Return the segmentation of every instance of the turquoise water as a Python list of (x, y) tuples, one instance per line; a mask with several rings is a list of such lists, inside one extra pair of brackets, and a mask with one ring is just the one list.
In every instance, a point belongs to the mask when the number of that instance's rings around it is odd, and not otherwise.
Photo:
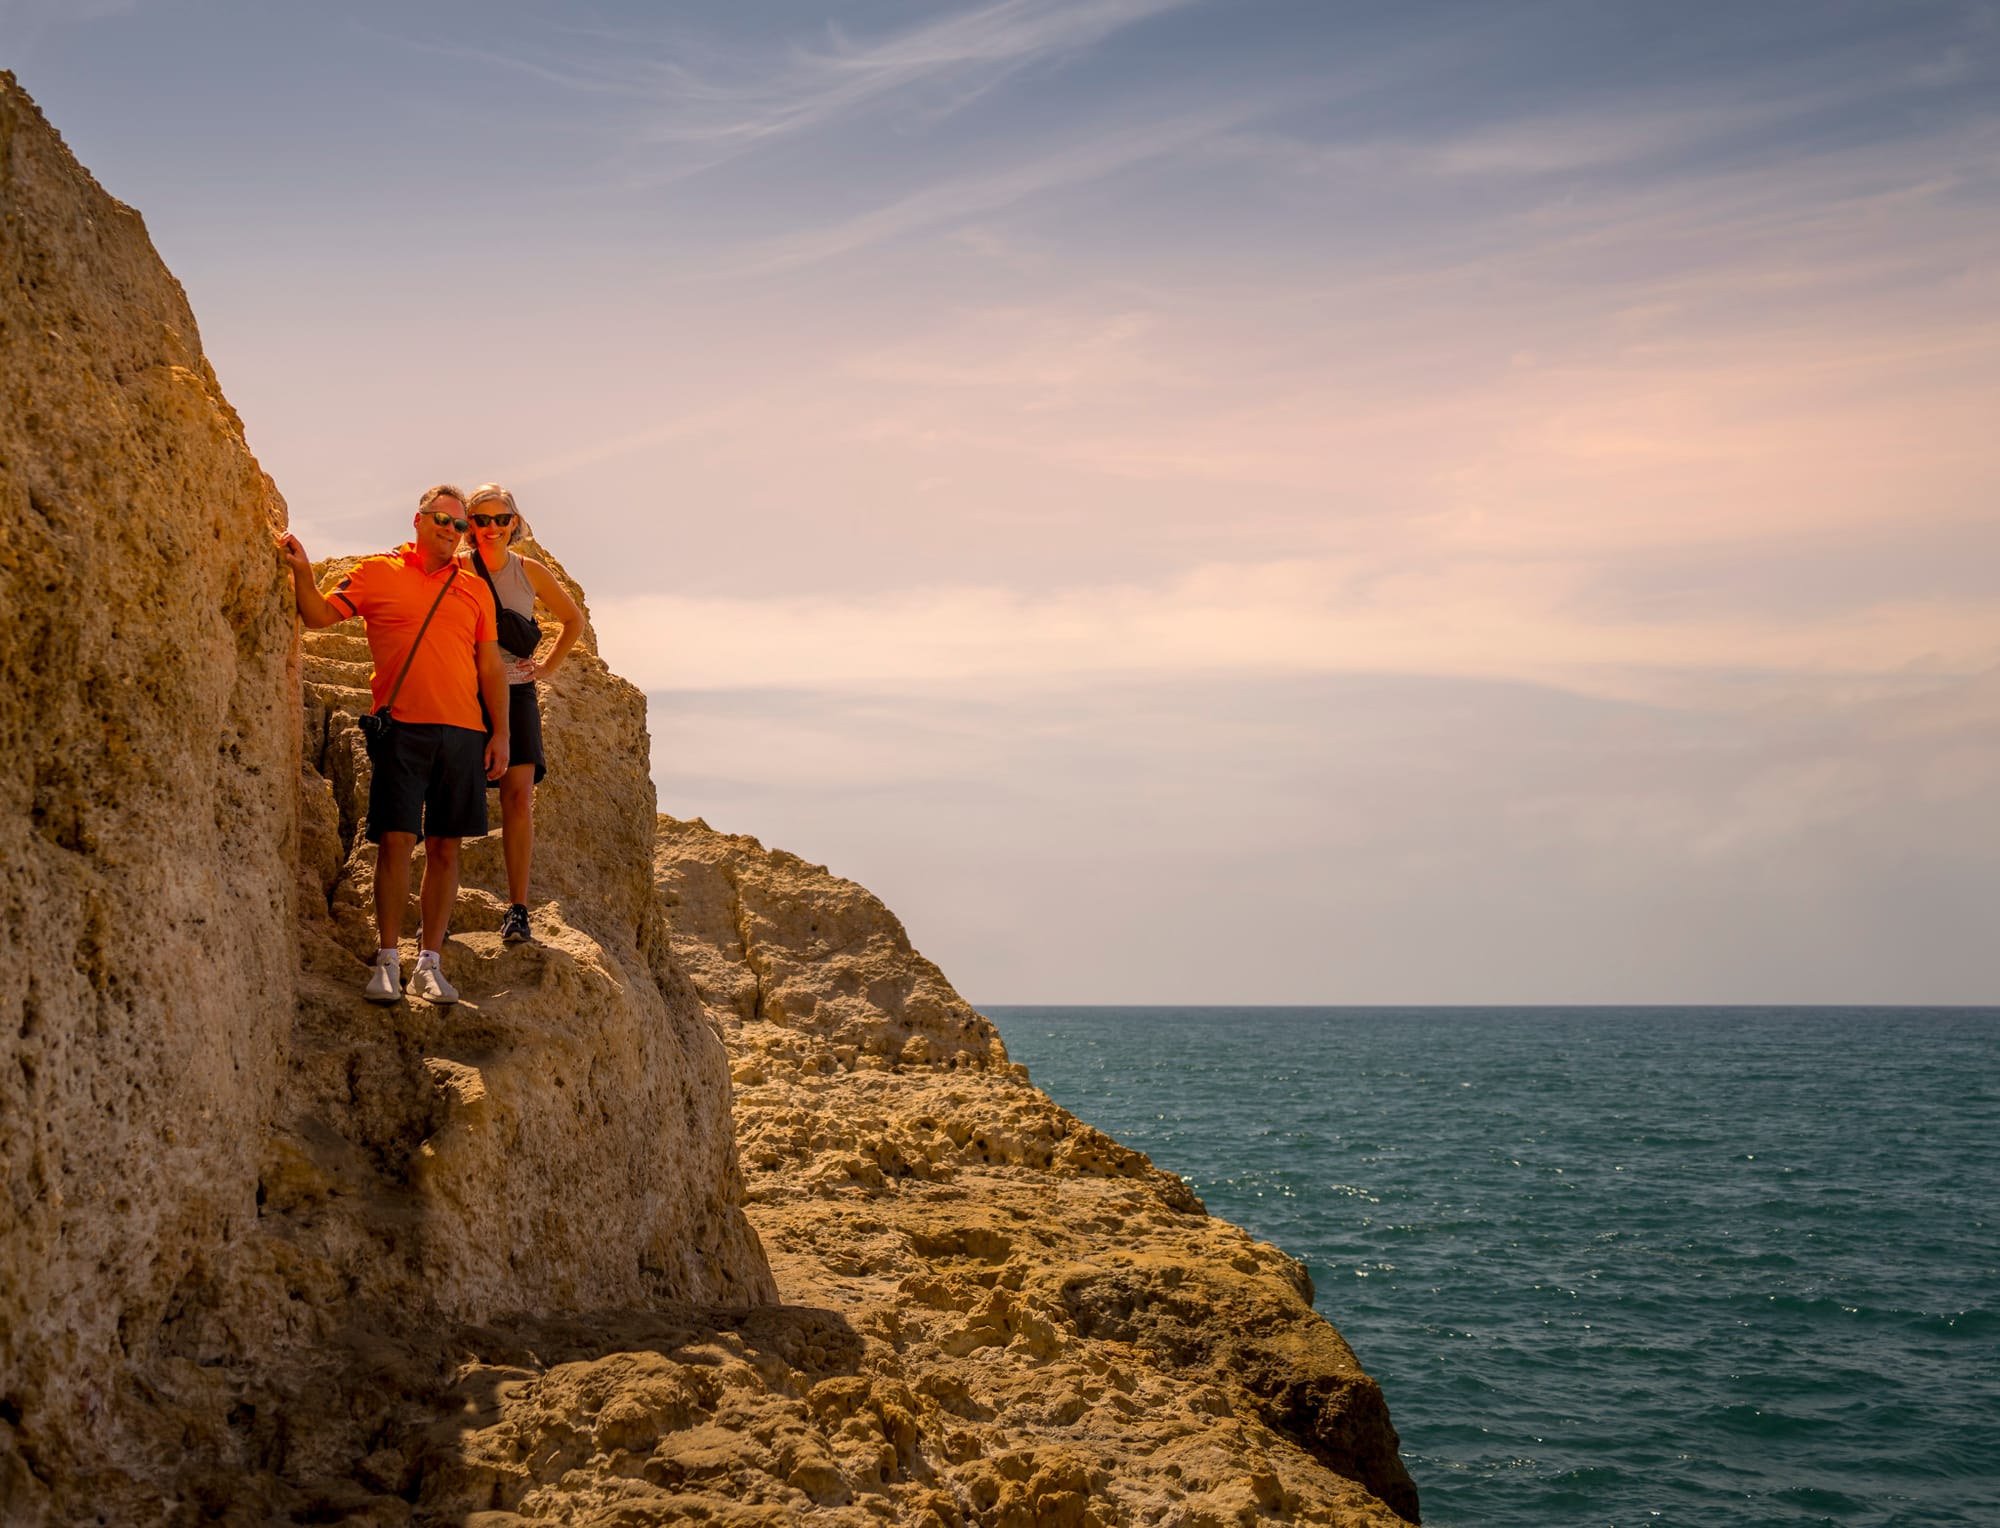
[(1308, 1263), (1325, 1313), (1384, 1387), (1431, 1528), (1559, 1528), (1563, 1525), (2000, 1525), (2000, 1010), (988, 1008), (1014, 1056), (1059, 1103), (1187, 1178), (1210, 1208)]

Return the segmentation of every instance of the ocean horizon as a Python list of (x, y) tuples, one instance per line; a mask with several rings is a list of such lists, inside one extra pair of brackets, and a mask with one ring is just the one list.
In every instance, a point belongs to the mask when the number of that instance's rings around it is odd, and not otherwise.
[(1646, 1523), (1973, 1525), (2000, 1521), (2000, 1473), (1991, 1443), (2000, 1404), (2000, 1130), (2000, 1007), (1711, 1005), (1310, 1006), (987, 1005), (1013, 1056), (1056, 1101), (1186, 1179), (1211, 1209), (1306, 1264), (1325, 1314), (1383, 1388), (1430, 1527)]

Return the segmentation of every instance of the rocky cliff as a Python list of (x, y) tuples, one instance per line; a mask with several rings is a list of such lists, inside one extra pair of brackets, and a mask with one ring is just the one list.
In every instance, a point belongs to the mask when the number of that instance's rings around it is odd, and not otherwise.
[(102, 193), (4, 75), (0, 84), (0, 576), (7, 603), (0, 823), (0, 1523), (521, 1523), (1396, 1523), (1416, 1510), (1378, 1389), (1311, 1305), (1302, 1269), (1205, 1212), (1182, 1183), (1050, 1103), (875, 899), (814, 865), (653, 811), (643, 700), (582, 643), (544, 697), (551, 775), (538, 794), (536, 944), (501, 945), (498, 838), (471, 845), (445, 963), (465, 1002), (375, 1009), (359, 1001), (374, 861), (359, 833), (368, 776), (353, 718), (365, 704), (366, 645), (346, 626), (300, 640), (269, 536), (285, 515), (202, 358), (192, 316), (133, 213)]
[(18, 1520), (56, 1479), (82, 1483), (104, 1459), (167, 1446), (132, 1383), (136, 1355), (154, 1346), (219, 1259), (254, 1227), (262, 1131), (284, 1075), (298, 937), (290, 897), (298, 792), (296, 638), (260, 540), (281, 510), (205, 360), (184, 295), (153, 254), (138, 216), (101, 193), (10, 81), (0, 76), (0, 693), (0, 1277), (0, 1499)]
[(730, 1047), (751, 1214), (787, 1302), (835, 1313), (859, 1339), (848, 1369), (797, 1387), (792, 1483), (823, 1505), (847, 1504), (901, 1522), (1089, 1523), (1394, 1522), (1418, 1505), (1379, 1391), (1333, 1328), (1311, 1310), (1311, 1281), (1293, 1259), (1206, 1214), (1185, 1184), (1055, 1105), (1010, 1064), (997, 1034), (911, 946), (899, 921), (864, 889), (757, 841), (662, 817), (654, 872), (675, 949)]
[(491, 894), (498, 840), (475, 854), (448, 959), (471, 1000), (450, 1013), (412, 1003), (385, 1014), (356, 1002), (373, 852), (355, 836), (367, 771), (354, 737), (357, 638), (328, 633), (303, 674), (294, 612), (270, 544), (285, 507), (251, 456), (205, 359), (184, 296), (152, 250), (139, 217), (99, 189), (8, 76), (0, 80), (0, 596), (6, 600), (0, 815), (0, 1519), (10, 1524), (408, 1517), (421, 1445), (389, 1442), (421, 1429), (450, 1364), (436, 1334), (504, 1311), (769, 1304), (776, 1291), (740, 1205), (724, 1049), (670, 956), (649, 875), (654, 824), (642, 698), (581, 649), (549, 698), (559, 776), (543, 798), (549, 841), (537, 946), (503, 948)]

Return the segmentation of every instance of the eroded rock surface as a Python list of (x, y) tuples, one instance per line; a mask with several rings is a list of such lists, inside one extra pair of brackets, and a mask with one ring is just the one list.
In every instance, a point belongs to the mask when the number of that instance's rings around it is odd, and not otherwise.
[(48, 1480), (77, 1481), (113, 1454), (140, 1455), (160, 1444), (153, 1407), (132, 1389), (133, 1353), (149, 1348), (223, 1252), (254, 1226), (260, 1134), (285, 1059), (297, 941), (290, 900), (298, 770), (294, 618), (272, 577), (267, 524), (282, 511), (204, 357), (184, 293), (155, 257), (138, 214), (110, 199), (79, 166), (7, 74), (0, 77), (0, 724), (0, 1503), (10, 1521), (51, 1501)]
[[(535, 942), (509, 948), (498, 938), (506, 891), (497, 798), (488, 797), (494, 833), (462, 846), (462, 883), (443, 966), (465, 1000), (446, 1011), (412, 1001), (385, 1012), (357, 1006), (358, 983), (374, 950), (374, 851), (363, 835), (369, 767), (355, 718), (367, 708), (368, 653), (357, 621), (305, 636), (306, 792), (323, 798), (301, 860), (323, 878), (304, 897), (304, 959), (295, 1065), (280, 1103), (274, 1160), (286, 1203), (319, 1203), (342, 1164), (394, 1153), (411, 1129), (402, 1114), (427, 1114), (417, 1159), (371, 1192), (408, 1195), (425, 1231), (407, 1271), (441, 1315), (478, 1321), (504, 1311), (551, 1311), (675, 1300), (746, 1306), (773, 1298), (769, 1274), (741, 1212), (725, 1052), (671, 956), (649, 878), (652, 795), (643, 695), (605, 669), (588, 630), (544, 695), (551, 773), (536, 797)], [(317, 569), (323, 583), (345, 567), (339, 560)], [(375, 1275), (359, 1265), (344, 1275), (365, 1283)], [(405, 939), (406, 969), (415, 963), (415, 938)], [(418, 927), (414, 888), (405, 928)]]
[[(270, 540), (285, 514), (202, 356), (191, 313), (138, 220), (84, 172), (11, 78), (0, 74), (0, 681), (0, 1524), (407, 1521), (420, 1498), (431, 1424), (459, 1357), (444, 1335), (489, 1317), (695, 1301), (715, 1311), (770, 1302), (770, 1272), (741, 1212), (724, 1050), (669, 954), (649, 875), (654, 823), (643, 700), (582, 646), (552, 689), (549, 706), (560, 778), (544, 795), (540, 944), (510, 951), (497, 940), (499, 840), (473, 850), (448, 967), (468, 999), (455, 1010), (362, 1002), (373, 852), (356, 842), (367, 782), (353, 727), (356, 638), (336, 629), (302, 663), (291, 595)], [(406, 528), (385, 509), (384, 544)]]
[(1207, 1215), (1183, 1183), (1054, 1105), (1009, 1064), (998, 1035), (911, 946), (895, 917), (862, 888), (753, 840), (662, 817), (654, 872), (675, 950), (730, 1047), (750, 1215), (770, 1255), (785, 1307), (730, 1324), (688, 1313), (462, 1334), (457, 1426), (431, 1472), (431, 1504), (494, 1512), (481, 1523), (791, 1522), (1036, 1525), (1319, 1523), (1392, 1526), (1417, 1512), (1380, 1393), (1335, 1331), (1313, 1312), (1305, 1271), (1282, 1253)]

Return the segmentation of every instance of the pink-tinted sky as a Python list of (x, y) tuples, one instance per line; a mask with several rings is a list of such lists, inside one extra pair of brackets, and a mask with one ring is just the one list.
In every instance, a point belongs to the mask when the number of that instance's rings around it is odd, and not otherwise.
[(0, 1), (0, 54), (112, 191), (139, 206), (194, 301), (216, 367), (316, 555), (393, 539), (416, 489), (437, 477), (509, 481), (550, 547), (584, 580), (613, 665), (650, 691), (661, 806), (819, 858), (879, 890), (975, 1001), (1992, 1001), (2000, 990), (2000, 258), (2000, 10), (1990, 4), (1356, 4), (1327, 0), (1010, 0), (968, 5), (271, 5), (250, 0)]

